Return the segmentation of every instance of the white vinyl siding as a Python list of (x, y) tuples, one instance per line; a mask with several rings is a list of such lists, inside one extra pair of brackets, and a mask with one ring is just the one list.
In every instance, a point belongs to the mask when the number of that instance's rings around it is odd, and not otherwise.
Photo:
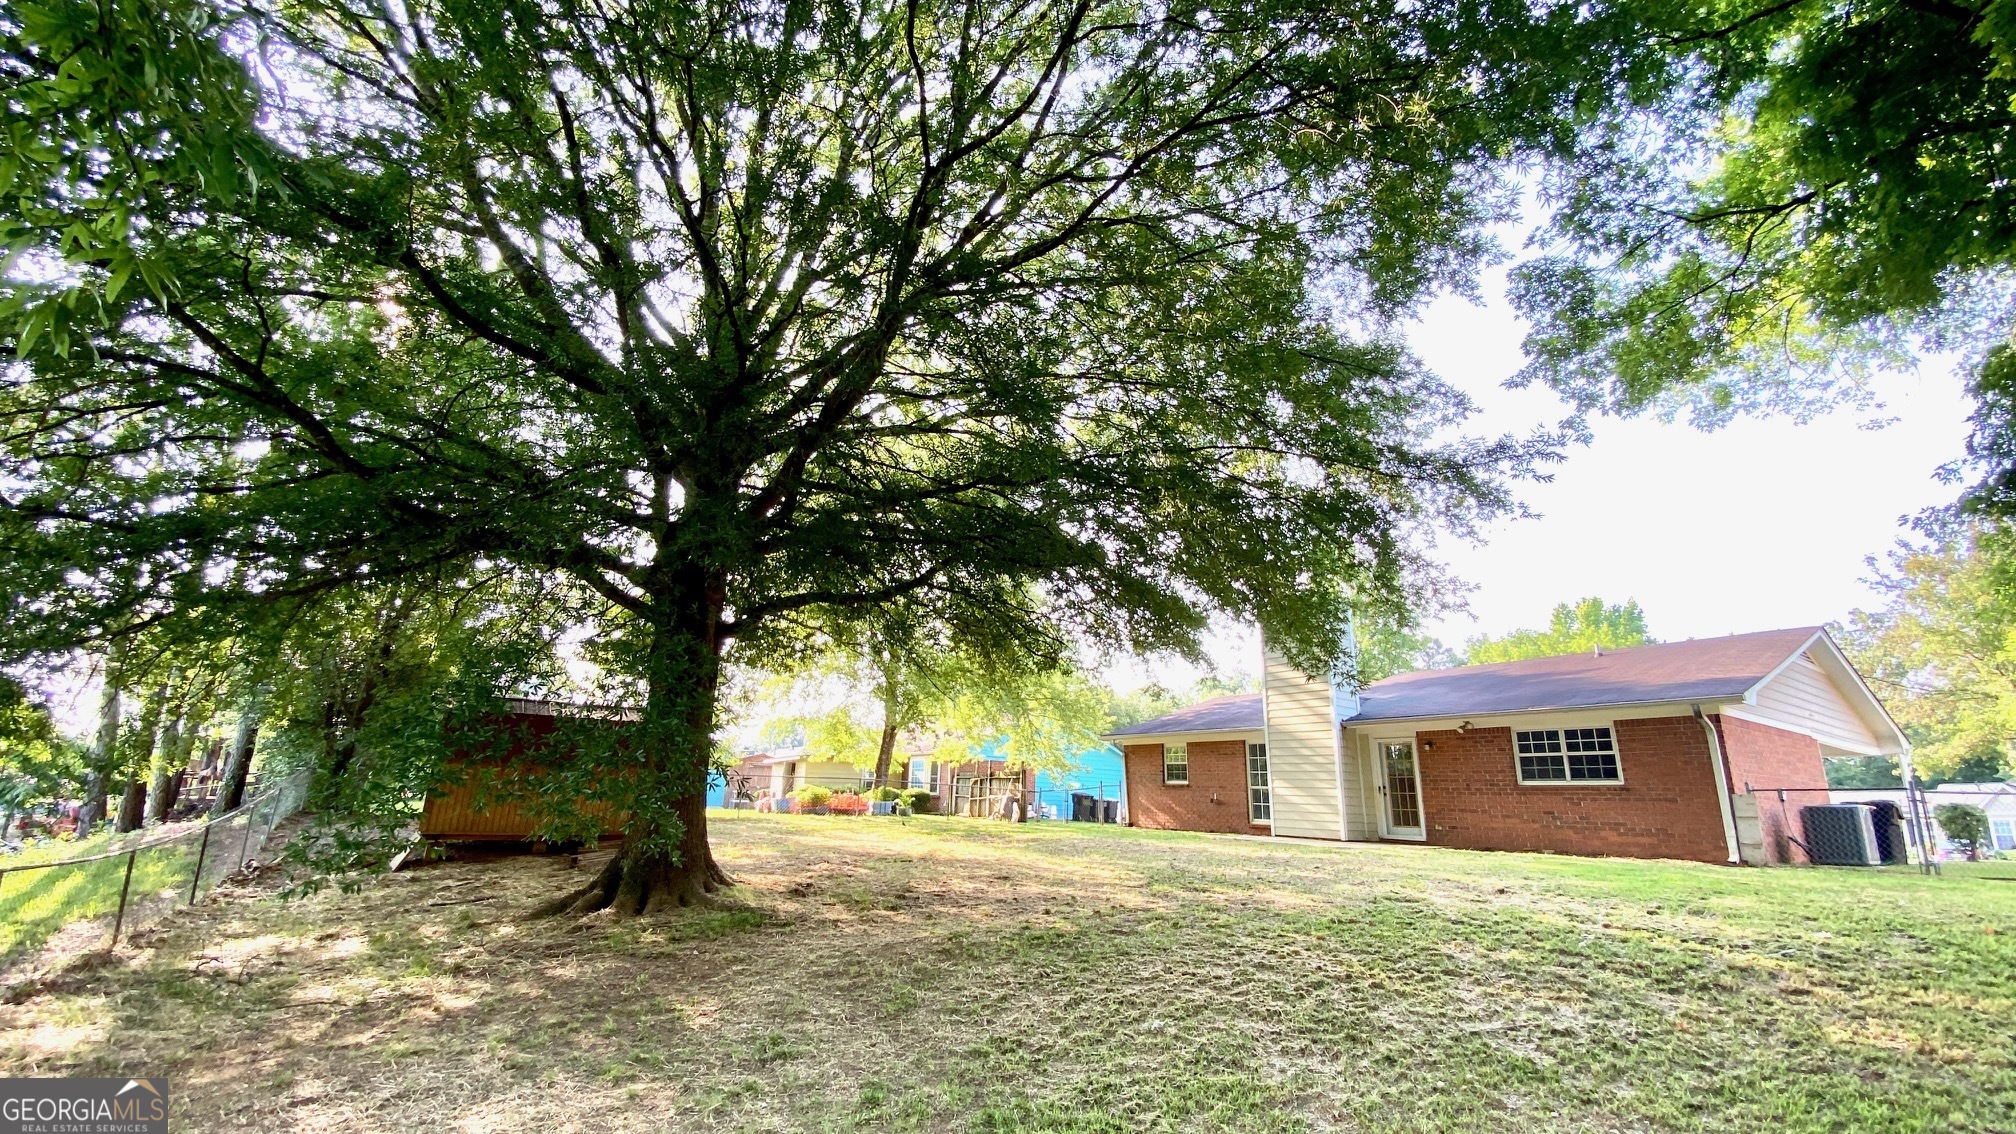
[(1739, 710), (1739, 715), (1753, 716), (1766, 723), (1808, 733), (1832, 746), (1857, 751), (1880, 752), (1882, 747), (1868, 723), (1853, 709), (1832, 678), (1806, 654), (1801, 654), (1757, 691), (1755, 704)]
[(1369, 739), (1360, 734), (1347, 734), (1344, 755), (1344, 803), (1347, 828), (1345, 837), (1356, 840), (1376, 840), (1379, 836), (1379, 821), (1377, 807), (1376, 777)]
[(1341, 838), (1337, 757), (1338, 733), (1329, 681), (1310, 678), (1292, 666), (1273, 648), (1265, 650), (1263, 690), (1271, 781), (1271, 808), (1275, 835), (1336, 839)]

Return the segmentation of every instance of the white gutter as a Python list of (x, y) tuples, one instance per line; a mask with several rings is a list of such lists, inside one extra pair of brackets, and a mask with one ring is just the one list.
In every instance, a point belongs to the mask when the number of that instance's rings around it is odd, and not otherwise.
[(1147, 733), (1118, 733), (1101, 735), (1098, 740), (1120, 748), (1129, 743), (1152, 743), (1161, 742), (1163, 738), (1198, 737), (1221, 737), (1230, 738), (1265, 733), (1264, 719), (1260, 726), (1178, 730)]
[[(1348, 802), (1344, 785), (1344, 768), (1345, 758), (1342, 722), (1333, 722), (1331, 728), (1338, 815), (1338, 838), (1343, 841), (1351, 841), (1348, 813)], [(1270, 799), (1271, 795), (1271, 747), (1270, 750)]]
[(1704, 713), (1699, 702), (1691, 705), (1694, 717), (1702, 724), (1709, 748), (1726, 840), (1727, 860), (1734, 865), (1741, 862), (1739, 841), (1722, 747), (1717, 729)]

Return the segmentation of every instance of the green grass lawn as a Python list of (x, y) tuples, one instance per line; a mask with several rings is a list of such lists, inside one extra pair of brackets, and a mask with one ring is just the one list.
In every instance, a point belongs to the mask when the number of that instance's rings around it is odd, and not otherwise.
[[(0, 964), (38, 949), (66, 927), (102, 920), (108, 928), (119, 905), (120, 892), (126, 885), (127, 857), (116, 857), (80, 864), (24, 869), (33, 865), (92, 856), (142, 839), (134, 835), (118, 836), (107, 832), (82, 841), (48, 840), (17, 855), (0, 859)], [(134, 857), (129, 903), (148, 901), (167, 891), (186, 892), (194, 862), (192, 851), (178, 845), (145, 848)]]
[(582, 877), (561, 859), (442, 864), (290, 903), (238, 892), (178, 914), (131, 962), (60, 979), (0, 1013), (0, 1074), (168, 1074), (179, 1130), (1344, 1131), (1899, 1131), (2016, 1130), (2016, 883), (1821, 869), (1756, 870), (1391, 847), (1322, 847), (1112, 829), (948, 819), (892, 820), (735, 814), (714, 819), (721, 858), (743, 882), (730, 906), (626, 923), (522, 920), (533, 900)]

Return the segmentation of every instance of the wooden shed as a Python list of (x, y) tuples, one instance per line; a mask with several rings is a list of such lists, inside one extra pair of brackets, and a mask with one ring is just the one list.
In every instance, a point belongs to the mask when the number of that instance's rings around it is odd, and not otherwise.
[[(451, 761), (451, 773), (425, 798), (419, 833), (425, 839), (457, 841), (530, 841), (536, 823), (531, 808), (508, 798), (513, 792), (496, 790), (494, 783), (537, 774), (545, 762), (566, 755), (553, 749), (561, 718), (607, 721), (613, 729), (636, 719), (635, 711), (605, 706), (580, 706), (548, 701), (510, 699), (507, 714), (487, 720), (484, 726), (506, 737), (504, 744), (488, 743), (493, 753)], [(612, 808), (590, 803), (585, 810), (602, 816), (604, 837), (619, 836), (628, 816)]]

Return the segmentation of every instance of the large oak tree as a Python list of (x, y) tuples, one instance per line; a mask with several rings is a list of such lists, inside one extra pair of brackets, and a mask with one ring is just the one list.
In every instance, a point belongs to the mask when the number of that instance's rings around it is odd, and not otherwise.
[(1351, 605), (1405, 601), (1414, 524), (1463, 521), (1504, 504), (1500, 475), (1535, 455), (1524, 443), (1449, 440), (1464, 403), (1396, 348), (1390, 321), (1431, 288), (1464, 280), (1506, 204), (1498, 163), (1566, 140), (1576, 84), (1601, 70), (1574, 6), (1447, 0), (1273, 0), (1225, 7), (1094, 0), (33, 0), (5, 15), (5, 333), (22, 359), (0, 393), (0, 580), (9, 649), (59, 648), (172, 612), (475, 561), (575, 580), (604, 602), (596, 649), (643, 690), (643, 719), (587, 784), (630, 815), (624, 854), (571, 905), (633, 911), (701, 896), (724, 880), (707, 852), (702, 789), (725, 653), (775, 628), (899, 598), (973, 643), (1043, 652), (1074, 636), (1137, 649), (1186, 646), (1216, 610), (1252, 617), (1312, 667), (1332, 652)]

